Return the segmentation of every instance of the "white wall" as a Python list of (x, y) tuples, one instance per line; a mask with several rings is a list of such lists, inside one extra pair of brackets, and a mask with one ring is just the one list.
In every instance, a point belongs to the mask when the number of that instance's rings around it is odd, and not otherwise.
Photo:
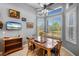
[[(21, 4), (19, 3), (15, 4), (17, 3), (13, 4), (7, 4), (3, 3), (5, 4), (0, 4), (0, 13), (1, 15), (0, 20), (2, 20), (4, 24), (4, 26), (2, 30), (0, 30), (0, 37), (7, 36), (13, 37), (18, 35), (19, 34), (23, 33), (24, 34), (23, 37), (23, 42), (26, 41), (26, 37), (29, 35), (37, 33), (36, 32), (36, 17), (35, 13), (36, 13), (34, 9), (33, 8), (26, 5), (27, 4)], [(6, 21), (14, 21), (22, 23), (22, 29), (20, 30), (13, 30), (15, 31), (11, 30), (9, 31), (6, 30), (6, 26), (5, 23), (6, 25)], [(21, 17), (23, 17), (27, 18), (27, 20), (26, 22), (25, 22), (21, 21), (21, 19), (17, 19), (8, 17), (8, 11), (9, 9), (13, 9), (19, 11), (20, 11), (21, 15)], [(26, 27), (26, 23), (28, 21), (31, 21), (34, 22), (34, 28), (32, 29), (27, 29)], [(3, 31), (7, 31), (6, 33), (7, 34), (3, 35)]]

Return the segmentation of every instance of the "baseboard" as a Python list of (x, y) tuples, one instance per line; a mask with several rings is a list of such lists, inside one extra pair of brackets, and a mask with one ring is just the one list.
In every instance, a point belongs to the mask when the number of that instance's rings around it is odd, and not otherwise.
[(67, 49), (63, 47), (62, 48), (64, 49), (73, 56), (75, 56), (75, 54), (74, 54), (70, 51)]

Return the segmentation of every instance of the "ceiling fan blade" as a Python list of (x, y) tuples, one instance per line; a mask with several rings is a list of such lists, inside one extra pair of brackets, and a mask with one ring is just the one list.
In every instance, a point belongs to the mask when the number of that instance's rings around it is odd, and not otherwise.
[(54, 4), (55, 3), (52, 3), (48, 4), (48, 6), (50, 6)]
[(44, 8), (45, 9), (55, 3), (49, 3), (47, 6), (45, 3)]
[(44, 5), (44, 9), (48, 8), (47, 7), (47, 5)]

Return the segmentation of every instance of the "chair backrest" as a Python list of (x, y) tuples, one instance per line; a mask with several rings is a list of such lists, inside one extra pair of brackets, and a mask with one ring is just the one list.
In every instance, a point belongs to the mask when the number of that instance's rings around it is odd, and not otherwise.
[(62, 41), (57, 41), (58, 43), (58, 49), (60, 49), (62, 44)]
[(62, 47), (62, 41), (56, 41), (59, 43), (56, 45), (57, 51), (57, 55), (60, 55), (61, 45)]

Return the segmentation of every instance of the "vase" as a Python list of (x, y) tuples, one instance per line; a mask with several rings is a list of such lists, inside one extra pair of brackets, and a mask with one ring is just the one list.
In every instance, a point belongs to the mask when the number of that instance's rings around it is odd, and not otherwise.
[(43, 37), (41, 37), (41, 43), (44, 43), (45, 42), (45, 38)]

